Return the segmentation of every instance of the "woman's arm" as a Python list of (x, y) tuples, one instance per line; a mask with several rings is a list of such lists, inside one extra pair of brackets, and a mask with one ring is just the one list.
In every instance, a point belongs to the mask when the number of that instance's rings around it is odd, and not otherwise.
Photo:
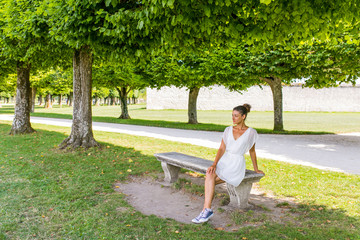
[(258, 169), (257, 163), (257, 159), (255, 149), (255, 143), (249, 151), (252, 162), (253, 163), (254, 171), (258, 173), (263, 173), (264, 175), (264, 172)]
[(222, 139), (221, 144), (216, 155), (213, 165), (211, 166), (207, 169), (207, 173), (215, 173), (216, 166), (218, 162), (225, 152), (226, 148), (226, 146), (223, 140)]

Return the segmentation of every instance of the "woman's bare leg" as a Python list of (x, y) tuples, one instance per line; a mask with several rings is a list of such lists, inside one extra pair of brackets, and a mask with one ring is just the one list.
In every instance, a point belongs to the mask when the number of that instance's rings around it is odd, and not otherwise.
[(203, 211), (206, 208), (211, 208), (212, 201), (214, 196), (215, 186), (215, 185), (225, 182), (219, 178), (215, 173), (212, 173), (208, 174), (207, 172), (205, 182), (205, 198)]

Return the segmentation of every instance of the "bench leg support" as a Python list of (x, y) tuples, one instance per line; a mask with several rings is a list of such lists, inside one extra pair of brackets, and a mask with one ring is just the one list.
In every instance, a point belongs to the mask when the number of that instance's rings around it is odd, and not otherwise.
[(230, 201), (229, 206), (231, 206), (237, 208), (246, 208), (250, 205), (248, 205), (248, 201), (250, 194), (250, 193), (252, 186), (252, 182), (243, 182), (237, 187), (235, 187), (227, 183), (226, 185), (230, 197)]
[(165, 176), (164, 181), (166, 184), (170, 184), (176, 182), (178, 178), (179, 170), (180, 172), (180, 167), (178, 167), (168, 164), (164, 162), (161, 162), (161, 165), (163, 169)]

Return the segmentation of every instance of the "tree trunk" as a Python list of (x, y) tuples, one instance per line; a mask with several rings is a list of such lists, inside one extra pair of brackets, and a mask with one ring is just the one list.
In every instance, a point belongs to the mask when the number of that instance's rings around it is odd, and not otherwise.
[(15, 113), (13, 122), (12, 127), (10, 133), (10, 135), (31, 133), (35, 131), (31, 126), (30, 120), (31, 100), (30, 76), (30, 65), (22, 63), (23, 62), (18, 62), (17, 67), (17, 87), (16, 96)]
[(79, 50), (75, 50), (73, 58), (73, 87), (74, 101), (72, 130), (70, 136), (63, 141), (60, 145), (60, 149), (82, 147), (86, 149), (92, 147), (98, 147), (101, 145), (93, 138), (92, 123), (92, 96), (91, 92), (92, 88), (92, 54), (90, 48), (87, 46), (83, 46)]
[(196, 87), (192, 87), (194, 88), (190, 88), (189, 94), (188, 107), (188, 123), (191, 124), (198, 124), (197, 117), (197, 99), (200, 88)]
[(280, 78), (275, 77), (272, 77), (268, 78), (259, 78), (262, 80), (268, 83), (271, 89), (273, 97), (274, 113), (274, 126), (273, 130), (276, 131), (282, 131), (284, 130), (283, 121), (283, 104), (282, 87), (282, 83)]
[(45, 98), (45, 104), (44, 108), (52, 108), (52, 105), (51, 94), (47, 94)]
[(72, 107), (73, 103), (73, 93), (70, 93), (69, 95), (68, 106), (71, 107)]
[(61, 95), (60, 93), (58, 102), (61, 109), (62, 105), (62, 94)]
[(95, 106), (100, 106), (100, 98), (96, 97), (95, 98)]
[(111, 97), (110, 101), (110, 105), (113, 106), (115, 106), (115, 97)]
[(36, 87), (32, 87), (31, 96), (31, 113), (34, 113), (35, 109), (35, 105), (36, 97), (37, 88)]
[(129, 91), (128, 92), (127, 87), (122, 87), (120, 88), (116, 88), (119, 94), (121, 103), (121, 116), (120, 114), (119, 119), (131, 119), (129, 115), (128, 108), (127, 99), (127, 95)]
[(39, 95), (38, 102), (39, 102), (39, 106), (42, 106), (43, 100), (43, 99), (42, 95)]

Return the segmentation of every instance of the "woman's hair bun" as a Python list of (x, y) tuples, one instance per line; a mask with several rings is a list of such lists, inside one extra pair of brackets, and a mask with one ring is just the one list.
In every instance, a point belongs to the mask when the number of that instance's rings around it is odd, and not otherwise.
[(243, 104), (243, 108), (244, 106), (249, 114), (251, 107), (251, 105), (250, 105), (246, 103), (247, 104)]

